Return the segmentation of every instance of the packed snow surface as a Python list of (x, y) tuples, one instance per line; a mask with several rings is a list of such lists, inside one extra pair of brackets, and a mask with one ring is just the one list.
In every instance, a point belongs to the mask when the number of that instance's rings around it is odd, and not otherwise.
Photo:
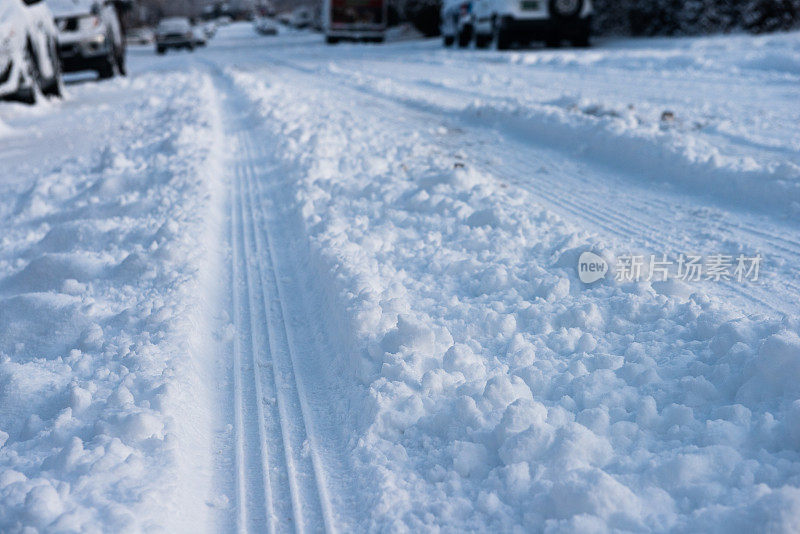
[[(286, 31), (277, 37), (258, 37), (248, 23), (224, 27), (206, 50), (157, 57), (149, 47), (132, 50), (130, 79), (72, 83), (66, 99), (32, 108), (0, 103), (0, 531), (230, 531), (234, 530), (632, 532), (798, 532), (800, 520), (800, 34), (600, 42), (590, 50), (448, 51), (432, 40), (326, 47), (318, 34)], [(625, 256), (760, 256), (759, 278), (617, 280), (614, 269)], [(578, 258), (590, 250), (612, 265), (607, 277), (590, 285), (579, 281)]]

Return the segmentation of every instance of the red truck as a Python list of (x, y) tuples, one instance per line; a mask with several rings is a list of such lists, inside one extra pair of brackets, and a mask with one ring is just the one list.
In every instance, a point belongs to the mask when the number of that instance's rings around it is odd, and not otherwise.
[(327, 43), (332, 44), (342, 40), (356, 40), (372, 42), (384, 42), (387, 23), (387, 0), (325, 0), (323, 13), (324, 27)]

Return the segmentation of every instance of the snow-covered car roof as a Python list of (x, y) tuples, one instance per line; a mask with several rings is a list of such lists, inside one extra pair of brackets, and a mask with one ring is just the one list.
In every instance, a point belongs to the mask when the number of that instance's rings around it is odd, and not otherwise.
[(97, 4), (96, 0), (47, 0), (45, 1), (55, 17), (59, 17), (81, 15), (92, 13), (93, 7)]

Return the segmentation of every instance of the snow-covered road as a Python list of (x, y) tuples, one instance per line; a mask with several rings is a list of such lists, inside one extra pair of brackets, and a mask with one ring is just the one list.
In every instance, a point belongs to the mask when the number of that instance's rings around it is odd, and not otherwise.
[[(319, 35), (298, 32), (259, 38), (247, 24), (225, 27), (207, 49), (158, 57), (148, 47), (131, 50), (129, 80), (71, 83), (67, 100), (32, 108), (0, 106), (0, 532), (132, 530), (278, 532), (387, 530), (797, 532), (800, 519), (800, 34), (606, 42), (591, 50), (493, 52), (442, 50), (437, 40), (325, 47)], [(731, 261), (731, 276), (678, 279), (672, 263), (669, 280), (617, 280), (615, 269), (628, 258), (674, 260), (682, 255)], [(587, 285), (578, 280), (578, 257), (587, 250), (603, 255), (611, 270), (604, 280)], [(758, 279), (733, 273), (739, 256), (761, 259)]]

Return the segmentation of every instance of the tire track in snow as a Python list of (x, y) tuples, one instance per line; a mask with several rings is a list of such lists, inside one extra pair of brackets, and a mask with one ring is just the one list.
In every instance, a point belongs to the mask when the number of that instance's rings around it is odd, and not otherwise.
[[(302, 482), (306, 486), (301, 492), (298, 487), (297, 503), (302, 503), (312, 520), (307, 520), (308, 526), (316, 528), (323, 525), (328, 533), (334, 531), (330, 500), (324, 480), (324, 468), (318, 453), (316, 434), (313, 427), (304, 384), (296, 371), (297, 349), (294, 330), (289, 326), (285, 291), (281, 287), (277, 264), (275, 260), (276, 254), (263, 206), (254, 204), (253, 200), (259, 197), (254, 186), (255, 177), (252, 173), (248, 177), (248, 194), (254, 234), (254, 248), (260, 258), (267, 258), (259, 267), (264, 291), (265, 306), (271, 306), (268, 322), (271, 348), (274, 354), (281, 354), (279, 369), (276, 369), (278, 391), (292, 392), (280, 405), (291, 405), (294, 413), (291, 419), (302, 424), (297, 432), (302, 460)], [(252, 139), (246, 138), (247, 154), (253, 149)], [(287, 416), (282, 420), (290, 420)], [(257, 233), (256, 228), (262, 229)]]
[(231, 201), (233, 315), (236, 332), (234, 341), (235, 451), (237, 471), (237, 518), (236, 523), (238, 532), (268, 531), (275, 532), (275, 525), (272, 498), (272, 482), (269, 475), (269, 460), (267, 447), (263, 384), (260, 370), (263, 353), (255, 335), (257, 331), (255, 319), (252, 312), (252, 280), (247, 263), (242, 203), (241, 170), (238, 164)]
[(237, 525), (240, 532), (335, 531), (332, 509), (325, 482), (324, 467), (316, 449), (317, 440), (314, 434), (303, 386), (295, 371), (296, 350), (293, 333), (286, 320), (286, 306), (276, 270), (273, 247), (262, 206), (256, 205), (257, 158), (247, 121), (249, 113), (232, 105), (236, 98), (223, 89), (227, 96), (227, 133), (235, 139), (234, 180), (231, 204), (234, 287), (234, 317), (237, 332), (234, 355), (234, 373), (237, 471)]

